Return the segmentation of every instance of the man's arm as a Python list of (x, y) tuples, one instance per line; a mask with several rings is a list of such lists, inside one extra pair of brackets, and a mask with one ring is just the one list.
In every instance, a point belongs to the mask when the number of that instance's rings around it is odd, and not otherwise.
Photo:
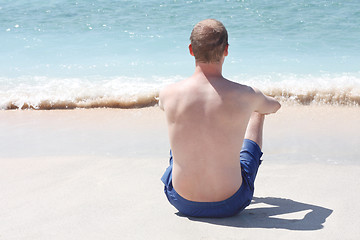
[(268, 114), (275, 113), (280, 109), (281, 105), (277, 100), (272, 97), (264, 95), (261, 91), (255, 88), (253, 88), (255, 93), (256, 102), (255, 111), (261, 114)]
[(160, 97), (159, 95), (159, 99), (158, 104), (161, 110), (164, 110), (164, 108), (162, 104), (162, 102)]
[(164, 110), (164, 100), (166, 97), (168, 90), (169, 92), (168, 88), (170, 87), (166, 86), (168, 87), (164, 87), (161, 91), (160, 89), (159, 96), (159, 103), (158, 103), (161, 110)]

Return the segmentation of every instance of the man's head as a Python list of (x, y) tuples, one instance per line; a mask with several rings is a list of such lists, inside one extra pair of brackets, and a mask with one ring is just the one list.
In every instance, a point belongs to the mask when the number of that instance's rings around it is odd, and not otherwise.
[(228, 36), (227, 31), (222, 23), (214, 19), (206, 19), (196, 24), (192, 31), (190, 38), (192, 51), (195, 58), (197, 62), (208, 63), (213, 63), (220, 62), (224, 56), (224, 52), (228, 45)]

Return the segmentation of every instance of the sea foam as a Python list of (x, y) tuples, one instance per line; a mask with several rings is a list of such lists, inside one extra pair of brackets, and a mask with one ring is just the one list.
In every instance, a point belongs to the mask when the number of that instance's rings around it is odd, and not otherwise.
[[(148, 79), (142, 78), (118, 77), (107, 79), (95, 79), (67, 78), (62, 79), (42, 77), (33, 77), (30, 79), (23, 77), (15, 79), (0, 79), (0, 109), (4, 110), (13, 109), (37, 109), (41, 110), (60, 109), (89, 108), (137, 108), (153, 106), (157, 104), (159, 91), (166, 85), (183, 79), (183, 76), (170, 76), (168, 77), (152, 77)], [(282, 74), (269, 74), (256, 76), (241, 75), (230, 77), (233, 81), (258, 88), (266, 94), (274, 97), (282, 102), (305, 105), (314, 104), (343, 105), (360, 106), (360, 77), (356, 74), (343, 74), (331, 75), (325, 74), (320, 76), (308, 75)]]

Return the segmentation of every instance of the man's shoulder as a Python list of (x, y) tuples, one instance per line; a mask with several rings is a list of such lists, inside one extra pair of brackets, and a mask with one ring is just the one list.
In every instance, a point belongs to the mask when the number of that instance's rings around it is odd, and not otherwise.
[(174, 93), (178, 88), (179, 90), (179, 88), (181, 84), (178, 83), (180, 82), (174, 82), (176, 83), (172, 83), (168, 85), (167, 85), (160, 90), (159, 96), (160, 98), (165, 97), (169, 95), (174, 94)]
[(179, 82), (172, 83), (170, 84), (165, 86), (160, 90), (159, 94), (159, 98), (160, 108), (164, 109), (163, 108), (163, 103), (172, 99), (177, 98), (175, 97), (179, 95), (179, 90), (180, 90), (182, 85), (181, 81)]
[(250, 94), (255, 93), (255, 89), (250, 86), (243, 84), (239, 83), (226, 79), (226, 84), (228, 89), (230, 89), (233, 93), (238, 94)]

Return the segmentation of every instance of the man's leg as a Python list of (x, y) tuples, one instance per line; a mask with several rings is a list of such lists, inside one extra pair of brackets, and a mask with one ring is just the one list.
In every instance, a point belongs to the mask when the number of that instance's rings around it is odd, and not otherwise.
[(255, 142), (259, 145), (260, 149), (262, 148), (262, 143), (263, 127), (265, 116), (256, 112), (253, 112), (249, 121), (246, 131), (245, 135), (245, 139), (249, 139)]
[(262, 135), (263, 131), (264, 115), (254, 112), (252, 114), (248, 124), (243, 145), (240, 154), (240, 161), (242, 173), (243, 181), (249, 186), (251, 190), (251, 194), (249, 195), (249, 199), (251, 199), (253, 195), (254, 187), (254, 182), (260, 165), (262, 161), (260, 159), (262, 155), (261, 149), (262, 145)]

